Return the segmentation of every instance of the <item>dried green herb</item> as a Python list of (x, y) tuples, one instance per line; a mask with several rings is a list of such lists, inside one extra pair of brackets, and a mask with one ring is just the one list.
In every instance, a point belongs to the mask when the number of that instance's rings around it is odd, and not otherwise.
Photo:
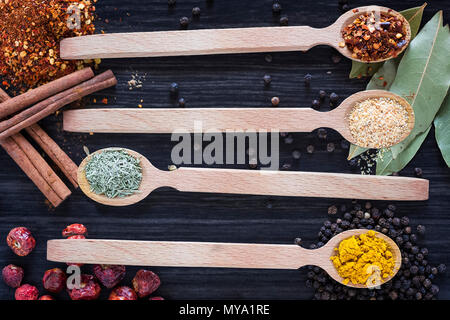
[(450, 49), (450, 34), (448, 25), (444, 27), (442, 10), (428, 22), (417, 36), (411, 43), (400, 62), (395, 79), (391, 86), (390, 91), (402, 96), (410, 103), (414, 110), (416, 119), (414, 128), (409, 136), (402, 142), (392, 147), (388, 151), (383, 153), (383, 157), (377, 158), (377, 175), (389, 175), (402, 169), (414, 156), (425, 138), (424, 133), (428, 132), (435, 116), (439, 109), (447, 93), (450, 83), (450, 61), (447, 56)]
[(108, 198), (125, 197), (137, 192), (142, 180), (142, 170), (139, 159), (135, 158), (124, 150), (107, 150), (93, 155), (85, 167), (85, 174), (90, 186), (91, 191), (97, 194), (101, 194), (107, 196)]
[[(352, 78), (372, 76), (374, 74), (385, 64), (384, 62), (376, 63), (364, 63), (356, 61), (352, 61), (352, 68), (349, 77)], [(405, 18), (409, 22), (411, 30), (411, 40), (415, 37), (419, 29), (421, 22), (424, 8), (428, 4), (424, 3), (422, 6), (408, 9), (400, 12)], [(401, 57), (393, 59), (387, 61), (397, 60), (397, 64)]]
[(448, 94), (437, 115), (434, 120), (435, 132), (435, 137), (444, 159), (448, 167), (450, 167), (450, 94)]

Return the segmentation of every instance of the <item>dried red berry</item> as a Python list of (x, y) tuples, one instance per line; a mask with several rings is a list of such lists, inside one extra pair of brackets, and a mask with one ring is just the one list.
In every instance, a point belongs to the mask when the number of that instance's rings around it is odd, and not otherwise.
[(43, 280), (43, 287), (47, 290), (53, 293), (58, 293), (62, 291), (65, 287), (67, 278), (65, 273), (59, 268), (55, 268), (53, 269), (48, 270), (44, 273)]
[(4, 267), (2, 271), (2, 277), (5, 283), (9, 286), (13, 288), (18, 288), (20, 285), (23, 279), (24, 273), (23, 268), (11, 264), (9, 265)]
[(159, 296), (154, 296), (156, 297), (150, 297), (149, 300), (166, 300), (164, 298)]
[(41, 296), (38, 300), (55, 300), (52, 296), (48, 295), (43, 295), (45, 296)]
[(12, 249), (14, 253), (20, 256), (25, 256), (32, 252), (35, 247), (36, 242), (30, 231), (24, 227), (18, 227), (12, 229), (9, 233), (7, 237), (7, 242), (8, 246)]
[(87, 236), (87, 228), (82, 224), (75, 223), (77, 224), (72, 224), (66, 227), (62, 232), (62, 236), (64, 237), (68, 237), (76, 235), (82, 235)]
[(98, 264), (93, 266), (93, 271), (95, 275), (102, 285), (103, 284), (106, 288), (112, 288), (116, 286), (125, 276), (126, 271), (126, 267), (122, 265), (100, 265)]
[(28, 284), (24, 284), (16, 289), (15, 294), (15, 299), (18, 300), (37, 300), (39, 295), (39, 293), (38, 289), (34, 286)]
[(92, 275), (82, 274), (80, 281), (80, 288), (68, 289), (69, 295), (72, 300), (94, 300), (98, 298), (100, 294), (101, 288)]
[(140, 298), (145, 297), (157, 290), (161, 283), (160, 279), (156, 274), (151, 271), (140, 269), (136, 274), (132, 281), (134, 289), (137, 293)]
[(125, 286), (120, 286), (115, 288), (114, 288), (111, 293), (108, 300), (137, 300), (137, 295), (135, 291), (129, 287)]
[[(83, 235), (72, 235), (74, 236), (70, 236), (66, 239), (85, 239), (87, 238)], [(75, 266), (81, 267), (84, 265), (81, 263), (67, 263), (67, 265), (72, 266), (70, 265)]]

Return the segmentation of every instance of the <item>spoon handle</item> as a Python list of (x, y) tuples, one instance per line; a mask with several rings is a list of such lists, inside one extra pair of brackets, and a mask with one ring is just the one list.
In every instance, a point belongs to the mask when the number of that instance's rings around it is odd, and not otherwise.
[(282, 132), (310, 132), (319, 127), (332, 127), (338, 130), (345, 126), (344, 121), (344, 116), (338, 113), (338, 108), (330, 112), (319, 112), (309, 108), (217, 108), (165, 109), (156, 108), (148, 109), (129, 109), (75, 109), (64, 112), (64, 130), (74, 132), (130, 133), (162, 133), (185, 132), (222, 132), (229, 130), (278, 130)]
[(306, 172), (259, 170), (219, 169), (192, 168), (181, 168), (171, 172), (165, 172), (161, 177), (160, 185), (173, 187), (180, 191), (195, 192), (205, 192), (235, 194), (242, 194), (315, 197), (384, 200), (428, 200), (428, 180), (414, 178), (349, 174)]
[(195, 267), (253, 268), (264, 269), (296, 269), (304, 265), (314, 265), (318, 258), (318, 254), (312, 250), (305, 249), (295, 245), (254, 244), (226, 243), (143, 241), (110, 240), (51, 240), (47, 242), (47, 260), (58, 262), (76, 261), (77, 263), (148, 266)]
[(317, 29), (306, 26), (293, 26), (291, 27), (267, 27), (193, 30), (187, 31), (169, 31), (103, 34), (64, 39), (61, 43), (61, 59), (119, 58), (138, 57), (177, 56), (215, 54), (284, 51), (305, 51), (318, 44), (328, 44), (336, 42), (338, 32), (333, 28)]

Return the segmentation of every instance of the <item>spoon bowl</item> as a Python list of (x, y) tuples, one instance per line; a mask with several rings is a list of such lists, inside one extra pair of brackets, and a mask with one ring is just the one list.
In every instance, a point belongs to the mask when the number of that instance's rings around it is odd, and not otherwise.
[[(341, 48), (338, 43), (343, 41), (342, 30), (358, 16), (362, 13), (375, 11), (395, 15), (403, 21), (406, 34), (406, 43), (398, 53), (403, 52), (410, 42), (410, 26), (407, 20), (399, 13), (389, 8), (378, 6), (365, 6), (348, 11), (338, 18), (336, 22), (325, 28), (320, 29), (304, 26), (238, 28), (145, 32), (108, 34), (101, 34), (62, 39), (60, 47), (60, 55), (63, 60), (76, 59), (150, 57), (242, 53), (293, 51), (306, 51), (317, 45), (328, 45), (334, 47), (342, 54), (350, 59), (358, 61), (347, 48)], [(393, 57), (363, 62), (374, 63), (384, 61)]]
[[(90, 198), (99, 203), (112, 206), (124, 206), (134, 204), (144, 199), (154, 190), (160, 187), (171, 187), (179, 191), (236, 194), (268, 195), (277, 196), (296, 196), (330, 198), (386, 200), (428, 200), (428, 181), (424, 179), (401, 177), (393, 177), (332, 173), (261, 170), (215, 169), (183, 167), (173, 171), (165, 171), (155, 168), (147, 158), (132, 150), (121, 148), (105, 148), (97, 151), (86, 158), (80, 165), (77, 172), (78, 182), (82, 191)], [(109, 198), (105, 195), (92, 192), (85, 174), (85, 168), (88, 162), (94, 154), (110, 150), (123, 150), (140, 160), (142, 171), (142, 180), (136, 193), (125, 197)]]
[[(357, 236), (370, 230), (362, 229), (356, 229), (343, 232), (333, 237), (329, 242), (319, 249), (306, 249), (296, 245), (232, 243), (184, 242), (156, 241), (105, 240), (87, 239), (68, 239), (50, 240), (47, 244), (47, 260), (58, 262), (76, 261), (77, 263), (94, 264), (175, 267), (210, 267), (233, 268), (274, 269), (297, 269), (304, 266), (311, 265), (320, 267), (338, 282), (344, 284), (344, 279), (338, 273), (330, 259), (335, 253), (335, 249), (341, 241), (352, 236)], [(381, 284), (391, 280), (401, 267), (401, 253), (397, 245), (389, 237), (377, 232), (376, 236), (385, 240), (392, 252), (395, 260), (393, 275), (381, 280)], [(348, 283), (344, 285), (356, 288), (367, 288), (368, 286)]]

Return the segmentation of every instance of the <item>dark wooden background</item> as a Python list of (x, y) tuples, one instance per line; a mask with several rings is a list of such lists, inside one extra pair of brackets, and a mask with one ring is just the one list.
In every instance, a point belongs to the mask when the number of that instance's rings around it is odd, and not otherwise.
[[(295, 237), (302, 236), (306, 246), (313, 242), (322, 223), (327, 217), (327, 209), (330, 205), (351, 202), (329, 199), (295, 198), (234, 195), (181, 193), (168, 188), (155, 191), (144, 201), (131, 207), (111, 208), (93, 203), (78, 190), (56, 210), (49, 210), (40, 193), (2, 149), (0, 155), (0, 266), (13, 263), (23, 266), (26, 271), (25, 282), (36, 285), (42, 291), (41, 278), (46, 269), (62, 265), (46, 261), (46, 240), (61, 237), (61, 231), (66, 225), (77, 222), (87, 225), (91, 238), (153, 240), (244, 242), (290, 244)], [(280, 96), (282, 107), (308, 107), (321, 89), (339, 94), (340, 100), (365, 88), (366, 80), (348, 80), (351, 63), (344, 59), (336, 64), (332, 62), (333, 48), (317, 47), (308, 52), (272, 53), (273, 61), (268, 64), (264, 54), (250, 54), (119, 60), (103, 61), (101, 69), (112, 68), (119, 81), (117, 87), (96, 95), (97, 101), (108, 96), (111, 107), (136, 107), (144, 98), (144, 107), (178, 107), (169, 97), (168, 87), (172, 81), (180, 84), (180, 93), (190, 107), (269, 107), (271, 96)], [(97, 4), (98, 28), (110, 32), (178, 30), (180, 16), (191, 16), (191, 9), (198, 5), (202, 11), (200, 20), (191, 22), (189, 29), (264, 26), (278, 25), (271, 12), (272, 0), (258, 1), (217, 0), (210, 4), (203, 0), (178, 0), (175, 8), (169, 9), (166, 1), (132, 0), (125, 1), (99, 0)], [(305, 287), (306, 271), (166, 268), (150, 268), (160, 275), (163, 284), (157, 293), (168, 299), (310, 299), (313, 291)], [(401, 174), (412, 177), (414, 167), (422, 167), (425, 178), (430, 179), (430, 201), (396, 203), (399, 213), (410, 217), (414, 225), (421, 223), (427, 226), (427, 233), (423, 242), (430, 250), (430, 263), (450, 263), (450, 171), (445, 165), (437, 148), (433, 130), (414, 159)], [(96, 134), (92, 136), (61, 132), (62, 118), (52, 116), (41, 123), (78, 164), (82, 159), (84, 145), (93, 150), (110, 146), (120, 146), (133, 149), (147, 156), (158, 168), (167, 169), (173, 144), (169, 135), (130, 135)], [(347, 151), (340, 148), (340, 135), (329, 129), (327, 141), (319, 140), (316, 132), (292, 134), (293, 142), (286, 145), (280, 137), (280, 164), (290, 163), (292, 170), (333, 172), (352, 172), (346, 159)], [(291, 25), (328, 26), (339, 16), (338, 1), (280, 1)], [(37, 247), (30, 256), (23, 258), (15, 256), (5, 242), (8, 231), (15, 226), (28, 226), (37, 240)], [(437, 10), (443, 9), (447, 23), (450, 12), (448, 1), (431, 1), (425, 10), (424, 21), (428, 21)], [(401, 10), (423, 4), (417, 0), (379, 1), (378, 4)], [(135, 72), (147, 75), (143, 89), (128, 91), (127, 82)], [(450, 280), (444, 277), (440, 282), (440, 298), (450, 298)], [(14, 291), (0, 282), (0, 299), (13, 299)], [(264, 74), (272, 74), (273, 82), (269, 89), (264, 88), (262, 80)], [(333, 142), (338, 146), (333, 153), (326, 153), (326, 142)], [(303, 78), (309, 72), (313, 77), (309, 88), (304, 87)], [(298, 161), (293, 160), (291, 154), (295, 148), (303, 153)], [(371, 3), (367, 1), (350, 1), (351, 8)], [(315, 144), (315, 154), (306, 154), (307, 144)], [(129, 283), (137, 268), (130, 268), (125, 283)], [(91, 273), (90, 266), (84, 266), (85, 272)], [(386, 203), (376, 202), (380, 207)]]

